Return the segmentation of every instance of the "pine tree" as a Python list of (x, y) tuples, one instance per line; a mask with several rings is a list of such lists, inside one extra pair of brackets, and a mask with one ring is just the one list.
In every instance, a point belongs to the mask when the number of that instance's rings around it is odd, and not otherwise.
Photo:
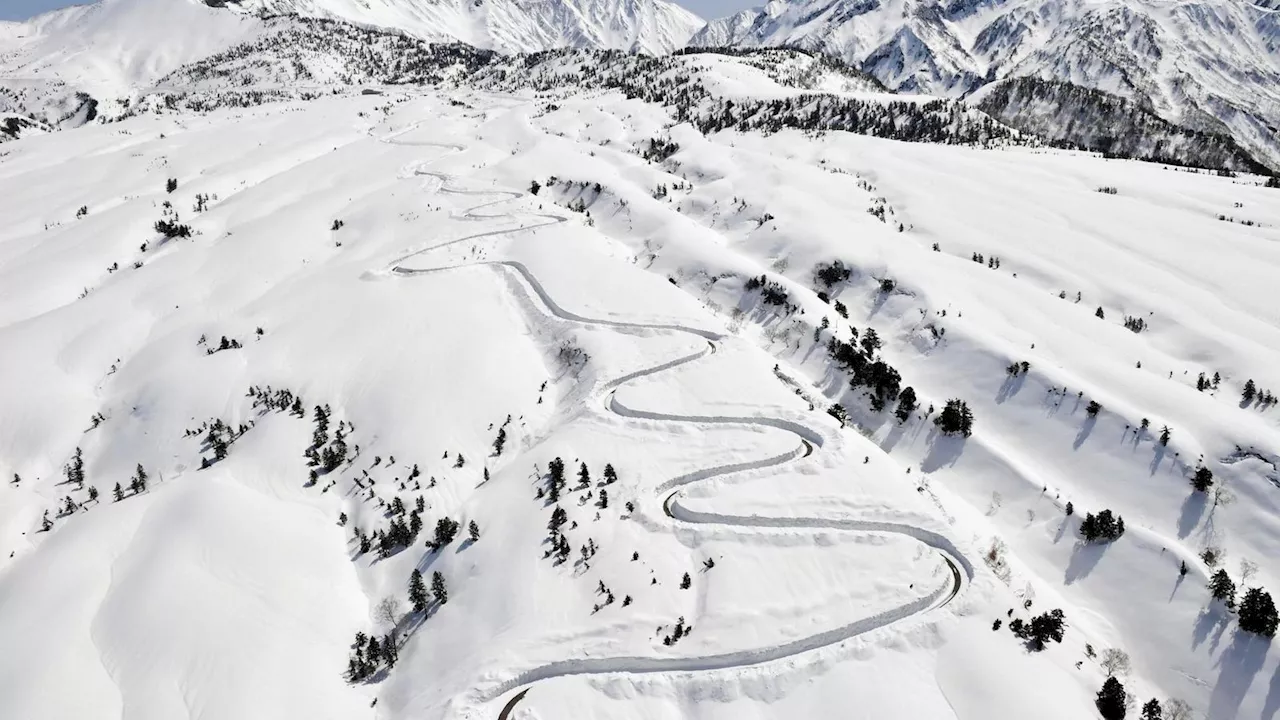
[(1068, 501), (1065, 508), (1065, 512), (1068, 517), (1074, 514), (1074, 507), (1072, 502)]
[(506, 439), (506, 435), (505, 428), (499, 428), (498, 432), (493, 444), (494, 452), (494, 456), (502, 454)]
[(691, 585), (691, 579), (690, 574), (686, 572), (683, 576), (680, 586), (681, 589), (689, 589)]
[(81, 448), (77, 447), (74, 455), (72, 459), (64, 469), (67, 480), (67, 482), (78, 486), (83, 486), (85, 479), (83, 456)]
[(1205, 492), (1213, 485), (1213, 472), (1204, 466), (1200, 466), (1196, 471), (1192, 478), (1191, 483), (1196, 491)]
[(1163, 711), (1159, 701), (1153, 698), (1144, 704), (1142, 711), (1142, 720), (1163, 720)]
[(898, 398), (899, 402), (898, 406), (895, 412), (895, 416), (900, 423), (904, 422), (909, 419), (911, 415), (918, 406), (916, 394), (913, 388), (909, 386), (901, 391)]
[(478, 541), (480, 537), (480, 529), (477, 523), (473, 520), (471, 520), (468, 527), (470, 539), (473, 543)]
[(415, 568), (411, 575), (408, 591), (409, 600), (415, 612), (422, 612), (426, 609), (428, 602), (428, 597), (427, 590), (420, 571)]
[(607, 491), (603, 488), (601, 488), (599, 494), (599, 499), (597, 503), (597, 507), (604, 509), (608, 507), (608, 502)]
[(943, 410), (935, 421), (936, 425), (941, 429), (944, 434), (960, 434), (967, 438), (972, 435), (973, 415), (963, 400), (957, 399), (949, 399)]
[(579, 483), (579, 487), (587, 487), (590, 483), (590, 476), (588, 468), (584, 461), (580, 465), (580, 469), (578, 473)]
[(1106, 720), (1123, 720), (1126, 713), (1126, 695), (1124, 687), (1113, 675), (1107, 679), (1097, 694), (1095, 704), (1102, 717)]
[(1167, 426), (1163, 426), (1159, 440), (1159, 443), (1163, 446), (1167, 446), (1171, 438), (1171, 429)]
[(616, 472), (611, 464), (606, 464), (603, 474), (605, 484), (611, 484), (617, 481), (617, 476)]
[(318, 448), (328, 443), (328, 436), (329, 414), (327, 408), (317, 405), (315, 407), (313, 416), (316, 426), (313, 436), (313, 447)]
[(97, 500), (98, 496), (98, 492), (94, 486), (90, 486), (88, 489), (88, 497), (89, 501), (93, 501)]
[(1102, 406), (1096, 401), (1092, 400), (1088, 403), (1086, 411), (1089, 417), (1096, 417), (1102, 408)]
[(130, 486), (131, 490), (136, 494), (147, 491), (147, 486), (148, 476), (140, 462), (136, 467), (135, 475)]
[(567, 514), (562, 507), (557, 505), (552, 512), (551, 518), (548, 525), (548, 529), (553, 533), (558, 532), (560, 527), (567, 522)]
[(1277, 626), (1280, 622), (1275, 605), (1270, 594), (1260, 588), (1251, 588), (1246, 591), (1239, 608), (1239, 625), (1242, 630), (1272, 638), (1276, 635)]
[(123, 490), (119, 482), (117, 482), (114, 487), (113, 492), (113, 498), (115, 502), (120, 502), (123, 498)]
[(1219, 569), (1212, 577), (1210, 581), (1209, 587), (1214, 598), (1220, 600), (1229, 608), (1234, 607), (1236, 587), (1234, 583), (1224, 569)]
[(459, 528), (459, 523), (447, 517), (443, 517), (437, 522), (434, 541), (437, 548), (442, 548), (450, 543), (455, 538)]
[(448, 596), (444, 576), (438, 571), (434, 571), (432, 578), (432, 592), (438, 603), (442, 605), (447, 603)]
[(1105, 319), (1105, 314), (1102, 308), (1099, 306), (1095, 312), (1095, 316), (1101, 319)]
[(1252, 402), (1257, 394), (1256, 386), (1253, 379), (1248, 379), (1245, 385), (1242, 396), (1243, 401), (1246, 403)]
[(548, 497), (551, 502), (558, 502), (560, 492), (565, 483), (564, 472), (564, 464), (561, 458), (557, 457), (548, 463), (549, 474)]

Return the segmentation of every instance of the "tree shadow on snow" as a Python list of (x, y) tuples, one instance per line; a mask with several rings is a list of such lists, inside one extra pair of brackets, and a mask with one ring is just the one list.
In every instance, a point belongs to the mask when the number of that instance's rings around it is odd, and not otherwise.
[(1097, 415), (1086, 417), (1073, 443), (1073, 450), (1078, 450), (1084, 443), (1090, 435), (1097, 423)]
[(891, 452), (906, 433), (907, 432), (906, 423), (901, 423), (895, 422), (890, 432), (880, 443), (881, 448), (887, 453)]
[(1020, 373), (1017, 375), (1007, 375), (995, 397), (995, 403), (1001, 404), (1018, 393), (1025, 382), (1026, 374)]
[(1273, 720), (1278, 712), (1280, 712), (1280, 668), (1273, 674), (1268, 692), (1261, 715), (1261, 720)]
[(1055, 534), (1053, 542), (1056, 544), (1065, 536), (1068, 528), (1072, 527), (1072, 516), (1064, 516)]
[(1230, 614), (1219, 601), (1213, 600), (1201, 610), (1193, 630), (1193, 640), (1192, 649), (1198, 649), (1213, 632), (1213, 639), (1210, 646), (1211, 653), (1216, 649), (1230, 621)]
[(1155, 447), (1153, 457), (1149, 469), (1149, 475), (1154, 475), (1162, 462), (1167, 452), (1167, 447), (1163, 445), (1157, 444)]
[(962, 437), (944, 435), (935, 428), (928, 437), (929, 450), (921, 464), (921, 471), (925, 473), (931, 473), (945, 466), (954, 466), (963, 452), (966, 440)]
[(1265, 638), (1237, 630), (1230, 645), (1219, 658), (1220, 675), (1211, 695), (1207, 715), (1212, 720), (1230, 720), (1237, 717), (1241, 704), (1256, 675), (1264, 663), (1270, 644)]
[(1109, 543), (1090, 543), (1082, 541), (1076, 543), (1064, 575), (1064, 583), (1069, 586), (1076, 581), (1086, 577), (1096, 566), (1108, 548)]
[(1179, 539), (1184, 539), (1190, 535), (1199, 522), (1204, 513), (1208, 498), (1206, 493), (1194, 491), (1187, 496), (1182, 505), (1177, 531)]

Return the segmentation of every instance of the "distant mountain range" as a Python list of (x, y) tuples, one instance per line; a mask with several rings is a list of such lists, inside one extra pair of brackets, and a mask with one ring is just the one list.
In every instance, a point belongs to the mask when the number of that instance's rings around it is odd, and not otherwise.
[[(792, 47), (835, 57), (897, 92), (962, 99), (1005, 123), (1066, 144), (1121, 153), (1141, 145), (1144, 157), (1176, 159), (1189, 144), (1215, 147), (1211, 154), (1238, 158), (1231, 166), (1280, 168), (1280, 8), (1241, 0), (1192, 0), (1180, 3), (1134, 0), (781, 0), (708, 23), (668, 0), (224, 0), (100, 0), (96, 4), (57, 11), (24, 23), (0, 23), (0, 113), (52, 123), (85, 119), (85, 98), (127, 94), (185, 65), (261, 36), (272, 18), (292, 16), (339, 21), (365, 28), (399, 32), (425, 42), (458, 42), (503, 53), (528, 53), (554, 48), (594, 48), (662, 55), (683, 47)], [(45, 116), (30, 111), (37, 95)]]
[[(1229, 135), (1272, 168), (1280, 164), (1280, 2), (1267, 5), (1239, 0), (1102, 0), (795, 0), (774, 2), (707, 23), (688, 43), (697, 46), (793, 46), (829, 54), (871, 74), (893, 90), (971, 98), (999, 117), (1016, 124), (1065, 126), (1104, 112), (1112, 101), (1076, 94), (1070, 107), (1086, 115), (1060, 115), (1064, 84), (1099, 91), (1129, 101), (1125, 107), (1201, 133)], [(1044, 83), (1019, 82), (1014, 92), (994, 90), (1016, 78), (1035, 78)], [(1104, 125), (1088, 131), (1093, 137), (1107, 133)], [(1032, 112), (1049, 114), (1042, 117), (1019, 118)]]

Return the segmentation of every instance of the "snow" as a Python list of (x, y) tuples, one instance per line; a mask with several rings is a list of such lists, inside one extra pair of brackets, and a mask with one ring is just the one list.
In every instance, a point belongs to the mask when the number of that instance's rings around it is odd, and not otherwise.
[[(494, 718), (525, 689), (510, 717), (900, 717), (968, 720), (1088, 717), (1105, 673), (1085, 649), (1124, 648), (1134, 660), (1124, 683), (1137, 699), (1179, 697), (1213, 720), (1275, 716), (1278, 658), (1208, 595), (1202, 549), (1218, 545), (1238, 583), (1242, 558), (1260, 566), (1247, 585), (1277, 587), (1276, 410), (1239, 406), (1244, 379), (1279, 389), (1280, 316), (1273, 301), (1280, 206), (1256, 176), (1231, 178), (1075, 153), (909, 144), (839, 133), (699, 134), (660, 108), (614, 94), (556, 91), (539, 97), (412, 87), (200, 114), (160, 113), (6, 142), (0, 174), (0, 466), (0, 717)], [(960, 396), (977, 416), (972, 438), (943, 437), (920, 410), (902, 424), (870, 409), (826, 356), (827, 338), (850, 339), (849, 325), (881, 334), (884, 355), (929, 408)], [(415, 543), (384, 558), (358, 551), (352, 528), (383, 529), (394, 497), (410, 506), (422, 495), (426, 536), (443, 516), (462, 522), (461, 536), (437, 552)], [(306, 457), (315, 405), (329, 405), (360, 453), (311, 484)], [(535, 496), (553, 457), (566, 461), (569, 561), (544, 558), (551, 503)], [(344, 679), (353, 635), (394, 632), (401, 642), (397, 666), (364, 683)], [(728, 58), (699, 58), (708, 88), (765, 97), (791, 89)], [(992, 621), (1063, 608), (1067, 637), (1037, 654)], [(1106, 508), (1123, 515), (1129, 532), (1109, 546), (1078, 541), (1080, 515)], [(449, 603), (410, 614), (405, 589), (414, 568), (447, 579)], [(61, 472), (78, 447), (100, 500), (56, 518), (64, 497), (87, 498)], [(215, 417), (244, 430), (220, 462), (188, 431)], [(255, 409), (246, 391), (258, 385), (299, 393), (308, 417)], [(854, 274), (829, 290), (848, 320), (815, 295), (814, 267), (840, 258)], [(1216, 505), (1186, 480), (1202, 460), (1236, 498)], [(743, 284), (762, 273), (785, 288), (795, 312), (763, 304)], [(163, 242), (153, 228), (167, 201), (196, 234)], [(665, 163), (645, 162), (636, 149), (666, 135), (681, 146)], [(140, 463), (152, 477), (148, 491), (112, 501)], [(1199, 372), (1222, 373), (1217, 391), (1194, 389)], [(994, 570), (984, 560), (995, 538), (1008, 547)], [(825, 412), (836, 401), (850, 409), (849, 428)], [(394, 625), (377, 609), (388, 596), (400, 604)], [(580, 461), (590, 468), (589, 489), (573, 490)], [(1146, 318), (1149, 330), (1130, 333), (1124, 315)], [(1024, 359), (1031, 372), (1011, 379), (1004, 367)], [(969, 261), (971, 253), (1000, 258), (999, 269)], [(244, 346), (206, 354), (225, 335)], [(1153, 441), (1163, 424), (1174, 430), (1167, 449)], [(680, 617), (693, 631), (668, 646)], [(609, 462), (619, 482), (597, 486)]]
[(244, 12), (335, 19), (372, 27), (390, 28), (432, 41), (456, 41), (507, 52), (530, 52), (560, 47), (596, 47), (662, 54), (681, 46), (704, 22), (680, 5), (664, 0), (557, 0), (553, 2), (523, 3), (510, 0), (492, 0), (480, 3), (461, 0), (425, 3), (414, 0), (377, 0), (368, 3), (349, 0), (246, 0), (234, 6)]
[(1274, 169), (1280, 160), (1276, 136), (1280, 59), (1274, 15), (1238, 0), (1205, 0), (1198, 2), (1149, 2), (1145, 0), (1033, 0), (1022, 2), (909, 2), (898, 0), (870, 3), (859, 0), (775, 0), (771, 3), (710, 21), (689, 40), (689, 46), (799, 47), (832, 55), (872, 75), (891, 89), (961, 97), (1008, 78), (1032, 77), (1065, 82), (1135, 100), (1168, 121), (1202, 131), (1230, 135), (1262, 163)]

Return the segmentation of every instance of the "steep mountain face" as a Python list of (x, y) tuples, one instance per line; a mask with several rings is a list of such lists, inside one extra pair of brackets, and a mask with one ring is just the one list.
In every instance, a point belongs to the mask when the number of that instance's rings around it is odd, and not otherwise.
[(226, 0), (225, 6), (254, 15), (286, 15), (341, 20), (369, 26), (398, 29), (429, 41), (460, 41), (480, 48), (511, 52), (530, 52), (561, 47), (592, 47), (661, 54), (682, 46), (705, 22), (697, 16), (667, 0), (551, 0), (533, 3), (512, 0), (376, 0), (367, 3), (352, 0)]
[(1126, 99), (1170, 122), (1206, 133), (1230, 134), (1262, 162), (1280, 168), (1280, 10), (1233, 0), (1200, 0), (1178, 3), (1152, 3), (1141, 0), (1110, 0), (1106, 2), (965, 0), (946, 2), (907, 0), (776, 0), (768, 5), (711, 22), (690, 40), (690, 45), (796, 46), (832, 54), (872, 74), (891, 88), (962, 97), (992, 83), (1025, 76), (1077, 85)]

